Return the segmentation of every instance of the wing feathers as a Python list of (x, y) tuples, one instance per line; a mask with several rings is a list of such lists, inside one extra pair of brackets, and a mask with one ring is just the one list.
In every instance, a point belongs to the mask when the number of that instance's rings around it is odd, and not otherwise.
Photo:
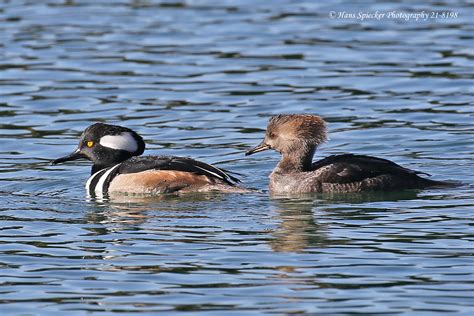
[(237, 178), (230, 175), (223, 169), (186, 157), (162, 156), (143, 156), (139, 157), (134, 157), (124, 162), (119, 172), (122, 173), (134, 173), (152, 169), (159, 170), (170, 170), (190, 172), (200, 175), (204, 175), (212, 178), (219, 179), (231, 185), (232, 185), (241, 181)]
[(318, 173), (318, 177), (324, 182), (331, 183), (346, 183), (357, 182), (382, 175), (415, 176), (418, 174), (428, 174), (403, 167), (389, 160), (370, 156), (349, 154), (343, 154), (341, 155), (333, 155), (313, 163), (312, 168), (314, 172)]

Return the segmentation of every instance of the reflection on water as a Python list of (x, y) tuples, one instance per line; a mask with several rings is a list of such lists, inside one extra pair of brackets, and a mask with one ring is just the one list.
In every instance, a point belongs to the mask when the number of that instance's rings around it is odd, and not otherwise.
[[(226, 194), (208, 192), (206, 193), (190, 193), (179, 195), (170, 194), (156, 195), (133, 195), (117, 194), (104, 198), (89, 198), (88, 201), (91, 205), (90, 221), (98, 223), (120, 223), (140, 226), (145, 222), (150, 211), (159, 209), (165, 216), (167, 212), (179, 212), (188, 215), (199, 211), (199, 208), (210, 203), (221, 202)], [(102, 208), (102, 212), (97, 211)]]
[(274, 239), (270, 241), (271, 248), (275, 251), (284, 252), (297, 252), (318, 247), (324, 247), (330, 245), (332, 241), (324, 234), (328, 230), (327, 225), (318, 224), (317, 220), (318, 216), (324, 214), (326, 206), (331, 207), (349, 203), (356, 206), (360, 204), (361, 209), (359, 213), (365, 214), (364, 205), (371, 202), (382, 202), (386, 204), (391, 202), (406, 201), (412, 201), (416, 200), (418, 196), (417, 191), (413, 190), (409, 190), (401, 192), (369, 192), (360, 194), (348, 193), (303, 194), (284, 196), (286, 195), (273, 196), (271, 203), (280, 223), (273, 233)]
[[(347, 314), (472, 314), (473, 304), (472, 234), (473, 184), (472, 70), (472, 6), (463, 1), (426, 3), (364, 1), (360, 3), (301, 1), (184, 1), (17, 1), (0, 2), (0, 221), (0, 308), (2, 315), (53, 314), (193, 312), (207, 315), (212, 313)], [(290, 112), (318, 113), (328, 121), (331, 140), (316, 153), (317, 158), (347, 152), (374, 155), (432, 175), (435, 179), (461, 181), (464, 185), (456, 188), (376, 194), (347, 194), (292, 196), (268, 196), (268, 176), (279, 158), (276, 152), (245, 158), (243, 152), (261, 139), (269, 115)], [(147, 154), (190, 156), (243, 174), (244, 185), (260, 190), (249, 194), (165, 196), (150, 198), (119, 196), (101, 200), (88, 200), (83, 189), (91, 168), (87, 162), (51, 167), (49, 161), (70, 152), (84, 128), (97, 121), (123, 125), (138, 131), (147, 142)], [(330, 11), (459, 11), (458, 19), (418, 21), (330, 19)]]
[(325, 247), (329, 241), (325, 233), (326, 227), (317, 223), (317, 214), (313, 213), (313, 207), (316, 202), (311, 199), (304, 200), (284, 199), (271, 200), (271, 202), (280, 223), (273, 233), (273, 240), (270, 241), (270, 245), (273, 251), (280, 252), (297, 252), (302, 251), (308, 248)]

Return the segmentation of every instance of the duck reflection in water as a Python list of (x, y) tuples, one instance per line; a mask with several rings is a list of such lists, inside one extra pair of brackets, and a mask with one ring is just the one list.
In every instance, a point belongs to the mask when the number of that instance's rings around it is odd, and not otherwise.
[[(270, 242), (271, 249), (277, 252), (300, 252), (316, 248), (328, 247), (343, 242), (339, 240), (329, 238), (327, 233), (331, 227), (317, 222), (317, 216), (325, 216), (329, 213), (339, 216), (349, 217), (354, 216), (372, 216), (370, 210), (375, 209), (379, 211), (378, 202), (382, 203), (404, 201), (417, 200), (421, 191), (402, 191), (400, 192), (376, 192), (354, 193), (315, 193), (276, 195), (272, 195), (271, 204), (277, 214), (280, 221), (280, 225), (273, 233), (273, 238)], [(347, 209), (342, 207), (343, 213), (337, 215), (338, 210), (333, 210), (334, 206), (338, 209), (343, 205), (347, 205)], [(351, 212), (346, 212), (348, 208)]]
[(221, 202), (226, 198), (225, 194), (211, 193), (189, 193), (185, 197), (172, 194), (167, 194), (151, 196), (129, 195), (113, 195), (106, 198), (89, 198), (90, 211), (87, 217), (89, 223), (114, 223), (126, 226), (135, 225), (138, 229), (149, 220), (154, 218), (161, 217), (172, 218), (178, 216), (176, 213), (192, 217), (193, 216), (200, 217), (199, 213), (201, 209), (201, 202), (205, 203), (214, 202)]
[(326, 226), (319, 224), (316, 220), (316, 209), (313, 199), (297, 199), (293, 198), (279, 198), (271, 200), (271, 204), (280, 221), (279, 227), (274, 230), (273, 234), (273, 238), (269, 243), (273, 251), (278, 252), (300, 252), (313, 247), (325, 247), (329, 242), (326, 232)]

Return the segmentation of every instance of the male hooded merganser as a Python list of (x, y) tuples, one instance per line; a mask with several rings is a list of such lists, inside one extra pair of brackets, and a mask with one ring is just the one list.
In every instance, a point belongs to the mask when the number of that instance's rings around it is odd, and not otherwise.
[(226, 170), (189, 158), (169, 156), (150, 156), (134, 157), (140, 155), (144, 152), (145, 144), (141, 136), (129, 128), (101, 123), (96, 123), (86, 128), (82, 134), (77, 149), (69, 155), (52, 161), (52, 165), (83, 158), (93, 161), (91, 175), (86, 184), (86, 190), (90, 196), (101, 196), (112, 193), (147, 194), (215, 191), (228, 192), (244, 192), (246, 190), (235, 185), (240, 182), (236, 177), (229, 175)]
[(428, 174), (408, 169), (388, 160), (369, 156), (349, 154), (333, 155), (312, 163), (313, 156), (318, 146), (327, 140), (326, 124), (323, 119), (315, 115), (288, 115), (278, 115), (270, 118), (265, 137), (261, 144), (250, 150), (245, 155), (249, 155), (270, 149), (278, 151), (282, 156), (281, 160), (271, 174), (269, 188), (272, 193), (283, 194), (281, 193), (336, 192), (391, 191), (396, 190), (446, 186), (453, 185), (450, 183), (431, 180), (418, 176), (418, 174)]

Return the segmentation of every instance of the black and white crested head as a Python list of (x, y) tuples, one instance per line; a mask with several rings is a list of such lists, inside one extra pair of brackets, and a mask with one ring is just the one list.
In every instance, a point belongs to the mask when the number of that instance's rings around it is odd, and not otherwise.
[(145, 148), (145, 144), (141, 136), (132, 130), (128, 128), (120, 126), (101, 123), (95, 123), (87, 128), (83, 133), (81, 137), (82, 141), (92, 140), (96, 143), (105, 148), (129, 152), (133, 156), (141, 155)]
[(82, 134), (77, 148), (72, 154), (55, 160), (53, 164), (84, 158), (91, 161), (95, 164), (92, 169), (92, 173), (104, 168), (109, 167), (126, 160), (134, 156), (139, 156), (144, 152), (145, 144), (141, 136), (132, 130), (128, 128), (120, 126), (101, 123), (96, 123), (86, 128)]

